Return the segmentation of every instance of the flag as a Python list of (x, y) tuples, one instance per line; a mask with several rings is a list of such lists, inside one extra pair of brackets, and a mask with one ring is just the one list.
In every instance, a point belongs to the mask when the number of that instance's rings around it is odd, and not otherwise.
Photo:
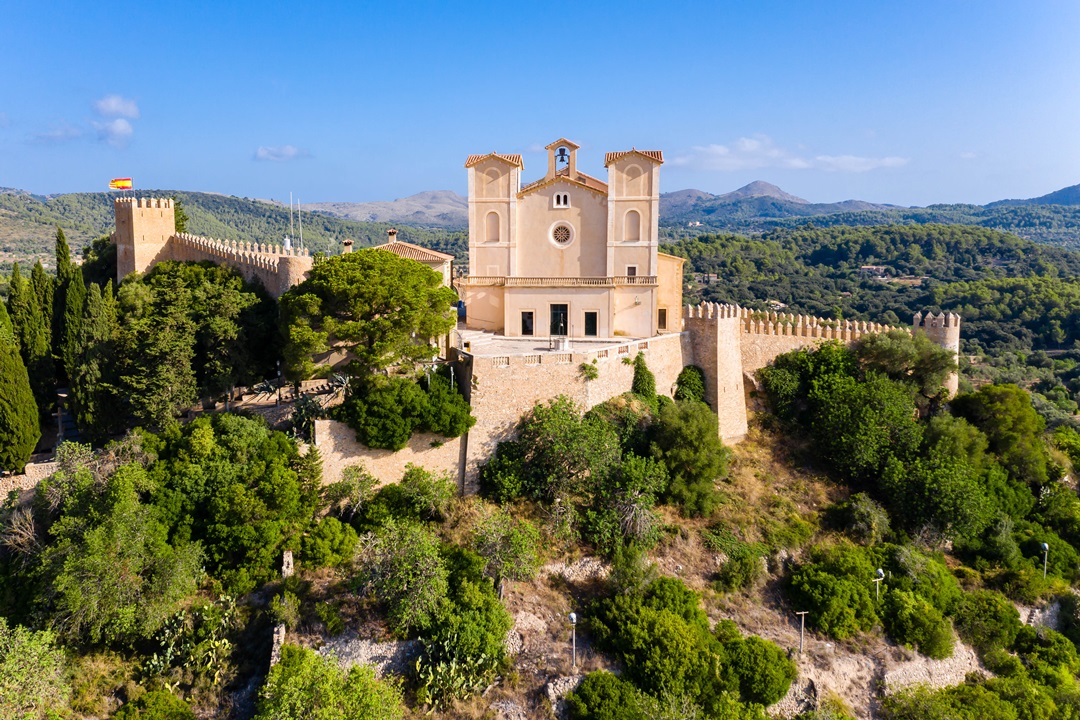
[(132, 189), (132, 179), (130, 178), (118, 178), (112, 179), (109, 183), (109, 189), (114, 190), (119, 190)]

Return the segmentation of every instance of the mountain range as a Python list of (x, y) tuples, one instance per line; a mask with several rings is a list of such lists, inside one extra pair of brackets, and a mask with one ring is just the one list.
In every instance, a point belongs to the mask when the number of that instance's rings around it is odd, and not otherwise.
[[(665, 242), (710, 232), (756, 233), (811, 224), (818, 227), (942, 223), (980, 226), (1009, 232), (1034, 241), (1080, 248), (1080, 184), (1035, 198), (1003, 200), (983, 205), (953, 204), (911, 208), (856, 200), (815, 204), (766, 182), (755, 181), (734, 191), (718, 195), (691, 188), (665, 193), (660, 196), (661, 236)], [(430, 191), (387, 202), (329, 202), (305, 204), (304, 233), (309, 248), (333, 254), (340, 250), (342, 239), (353, 239), (358, 248), (383, 242), (391, 225), (400, 227), (399, 237), (463, 257), (467, 252), (467, 199), (451, 191)], [(0, 188), (0, 274), (12, 263), (50, 258), (56, 225), (64, 228), (73, 247), (83, 246), (112, 228), (111, 194), (103, 193), (74, 193), (43, 196), (12, 188)], [(249, 242), (280, 241), (290, 229), (288, 208), (280, 203), (208, 193), (167, 190), (143, 190), (142, 194), (180, 198), (190, 217), (189, 230), (198, 234)]]

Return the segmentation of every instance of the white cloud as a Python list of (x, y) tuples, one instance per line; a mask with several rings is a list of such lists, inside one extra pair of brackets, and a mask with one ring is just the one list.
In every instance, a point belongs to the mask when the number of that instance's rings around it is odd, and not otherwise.
[(30, 141), (37, 144), (53, 145), (66, 143), (80, 138), (84, 134), (81, 129), (66, 122), (62, 122), (55, 125), (48, 130), (30, 136)]
[(257, 161), (262, 161), (281, 162), (310, 157), (310, 153), (306, 150), (290, 145), (283, 145), (281, 146), (260, 146), (254, 153), (253, 159)]
[(769, 168), (794, 169), (814, 169), (835, 172), (864, 172), (878, 168), (897, 167), (907, 164), (908, 159), (894, 156), (878, 158), (843, 155), (836, 156), (822, 155), (811, 157), (780, 147), (768, 136), (760, 134), (750, 137), (743, 137), (728, 145), (716, 144), (692, 147), (688, 153), (675, 157), (672, 164), (724, 172)]
[(130, 122), (123, 118), (118, 118), (102, 122), (94, 122), (93, 125), (97, 131), (99, 141), (105, 142), (114, 147), (119, 148), (125, 147), (128, 143), (133, 135), (134, 129)]
[(135, 100), (113, 94), (102, 97), (94, 103), (94, 109), (101, 116), (107, 118), (119, 118), (138, 119), (140, 116), (140, 111)]

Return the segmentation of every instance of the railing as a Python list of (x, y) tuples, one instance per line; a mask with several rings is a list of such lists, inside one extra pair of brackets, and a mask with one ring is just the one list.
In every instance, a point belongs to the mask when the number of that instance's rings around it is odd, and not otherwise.
[(515, 277), (493, 276), (468, 276), (457, 279), (460, 284), (470, 286), (542, 287), (606, 287), (629, 286), (657, 286), (657, 276), (623, 276), (601, 277)]

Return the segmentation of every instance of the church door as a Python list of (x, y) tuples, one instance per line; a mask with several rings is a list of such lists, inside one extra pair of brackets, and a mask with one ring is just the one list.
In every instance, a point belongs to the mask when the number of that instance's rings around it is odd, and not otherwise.
[(564, 336), (568, 334), (568, 304), (550, 304), (550, 336)]

